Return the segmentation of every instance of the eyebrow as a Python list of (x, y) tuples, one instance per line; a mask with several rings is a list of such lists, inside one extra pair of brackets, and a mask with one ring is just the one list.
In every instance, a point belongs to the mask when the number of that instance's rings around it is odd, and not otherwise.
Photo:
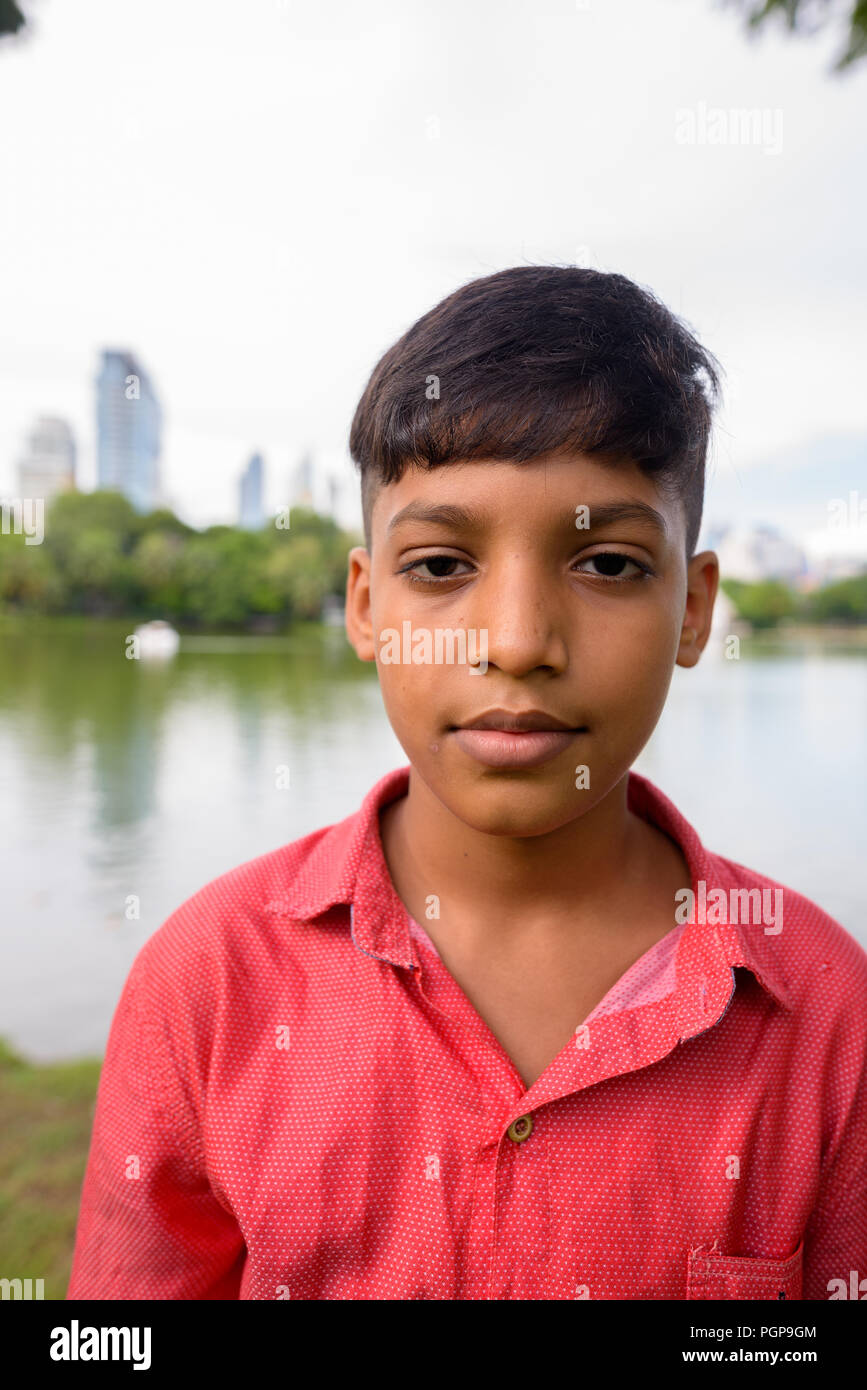
[(396, 513), (389, 523), (386, 534), (390, 534), (400, 525), (409, 521), (418, 521), (430, 524), (447, 526), (464, 529), (480, 529), (483, 524), (481, 516), (477, 513), (457, 505), (428, 503), (416, 501), (410, 503)]
[[(390, 535), (399, 526), (407, 522), (416, 521), (466, 530), (481, 530), (485, 523), (481, 514), (458, 505), (428, 503), (415, 500), (398, 511), (388, 524), (386, 534)], [(600, 527), (626, 521), (642, 521), (650, 525), (664, 537), (668, 534), (668, 527), (662, 514), (647, 504), (637, 501), (629, 501), (594, 504), (588, 504), (590, 525), (585, 529), (588, 533)]]
[(590, 525), (588, 530), (614, 523), (628, 521), (644, 521), (665, 537), (668, 533), (668, 526), (663, 515), (647, 504), (636, 500), (635, 501), (599, 504), (588, 504)]

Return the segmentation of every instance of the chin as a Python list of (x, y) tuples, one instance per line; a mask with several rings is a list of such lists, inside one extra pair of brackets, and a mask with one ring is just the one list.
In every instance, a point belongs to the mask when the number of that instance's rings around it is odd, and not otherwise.
[(528, 775), (501, 775), (471, 779), (451, 777), (440, 786), (434, 781), (431, 786), (439, 798), (458, 819), (480, 833), (514, 838), (531, 837), (552, 833), (585, 814), (599, 798), (588, 791), (572, 791), (572, 782), (566, 779), (565, 791), (560, 779), (531, 781)]

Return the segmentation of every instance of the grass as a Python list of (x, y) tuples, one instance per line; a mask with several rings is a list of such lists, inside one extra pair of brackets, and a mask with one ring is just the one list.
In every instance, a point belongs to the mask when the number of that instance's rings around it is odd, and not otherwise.
[(0, 1038), (0, 1264), (0, 1277), (43, 1278), (45, 1299), (64, 1300), (69, 1279), (80, 1196), (89, 1145), (101, 1060), (93, 1059), (38, 1065), (21, 1058)]

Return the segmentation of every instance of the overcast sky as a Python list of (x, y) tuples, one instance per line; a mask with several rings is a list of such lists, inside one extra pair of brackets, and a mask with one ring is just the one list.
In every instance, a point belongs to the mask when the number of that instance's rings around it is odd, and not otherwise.
[[(102, 346), (129, 346), (151, 374), (165, 409), (163, 471), (170, 500), (194, 524), (235, 519), (237, 475), (253, 447), (265, 451), (271, 505), (286, 499), (288, 470), (308, 446), (322, 472), (341, 472), (346, 520), (358, 514), (346, 438), (355, 403), (378, 356), (419, 315), (462, 282), (517, 263), (577, 261), (624, 273), (649, 286), (692, 324), (725, 365), (727, 402), (715, 450), (715, 471), (748, 494), (749, 471), (769, 458), (820, 461), (828, 447), (845, 461), (837, 474), (867, 497), (864, 254), (867, 64), (844, 78), (829, 75), (834, 37), (793, 40), (776, 30), (751, 43), (737, 14), (708, 0), (321, 0), (149, 0), (43, 0), (35, 6), (31, 41), (0, 43), (0, 295), (0, 494), (16, 491), (15, 462), (36, 413), (58, 413), (70, 419), (79, 443), (81, 485), (95, 482), (93, 383)], [(760, 139), (744, 144), (738, 126), (712, 109), (760, 111)], [(781, 481), (781, 516), (791, 498)]]

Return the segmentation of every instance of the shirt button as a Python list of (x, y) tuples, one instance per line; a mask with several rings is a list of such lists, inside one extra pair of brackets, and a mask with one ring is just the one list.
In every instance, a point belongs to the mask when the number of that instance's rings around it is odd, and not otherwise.
[(524, 1141), (532, 1133), (533, 1121), (530, 1115), (524, 1115), (514, 1120), (507, 1130), (508, 1136), (514, 1141), (519, 1143)]

